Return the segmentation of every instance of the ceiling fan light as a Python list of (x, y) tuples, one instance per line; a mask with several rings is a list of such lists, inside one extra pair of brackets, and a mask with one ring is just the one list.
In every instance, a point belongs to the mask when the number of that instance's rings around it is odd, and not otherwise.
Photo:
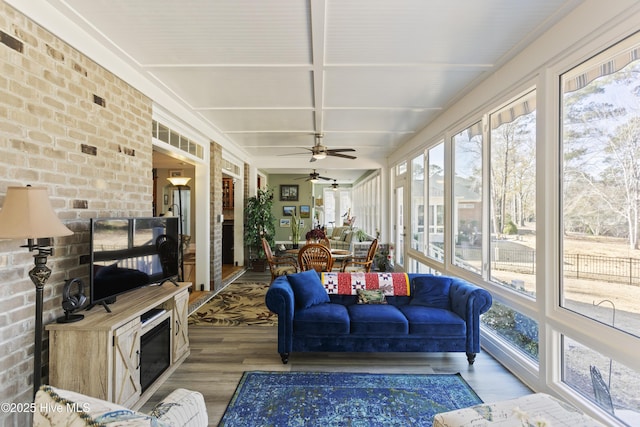
[(313, 183), (317, 183), (318, 181), (318, 179), (316, 178), (313, 178), (309, 179), (309, 182)]
[(317, 160), (325, 159), (327, 156), (328, 155), (324, 152), (317, 152), (312, 155), (313, 158)]

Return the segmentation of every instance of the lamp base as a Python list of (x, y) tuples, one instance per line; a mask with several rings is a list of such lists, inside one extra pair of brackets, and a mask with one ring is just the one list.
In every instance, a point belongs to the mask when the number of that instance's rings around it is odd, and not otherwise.
[(78, 314), (72, 314), (66, 311), (65, 316), (57, 318), (56, 321), (58, 323), (71, 323), (79, 321), (83, 319), (84, 319), (84, 315)]

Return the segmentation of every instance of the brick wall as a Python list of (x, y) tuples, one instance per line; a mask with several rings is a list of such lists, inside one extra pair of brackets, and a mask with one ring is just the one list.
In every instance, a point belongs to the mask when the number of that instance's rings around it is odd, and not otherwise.
[[(76, 233), (72, 236), (56, 239), (54, 256), (50, 257), (48, 264), (53, 271), (44, 292), (44, 324), (62, 315), (61, 294), (64, 278), (86, 277), (88, 266), (80, 263), (80, 256), (89, 252), (88, 218), (100, 216), (149, 216), (152, 212), (152, 177), (151, 102), (139, 92), (4, 3), (0, 2), (0, 106), (0, 207), (8, 186), (22, 186), (28, 184), (47, 187), (55, 210), (66, 225)], [(26, 242), (14, 240), (0, 240), (0, 396), (0, 402), (31, 402), (32, 386), (35, 289), (27, 274), (33, 263), (32, 255), (19, 246)], [(22, 426), (30, 424), (30, 414), (0, 413), (0, 426)], [(45, 334), (43, 362), (46, 383), (48, 341)], [(83, 363), (82, 355), (78, 355), (77, 364)]]
[(211, 290), (219, 290), (222, 286), (222, 240), (223, 224), (218, 221), (219, 215), (223, 214), (222, 191), (222, 180), (223, 176), (222, 169), (222, 146), (212, 141), (210, 148), (210, 180), (211, 184), (210, 207), (210, 240), (211, 244), (210, 257), (210, 262)]

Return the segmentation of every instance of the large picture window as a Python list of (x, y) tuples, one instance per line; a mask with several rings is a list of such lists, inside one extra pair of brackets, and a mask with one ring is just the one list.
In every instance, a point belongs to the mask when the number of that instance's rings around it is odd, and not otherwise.
[(454, 239), (455, 245), (454, 264), (471, 271), (481, 274), (482, 270), (482, 159), (483, 139), (481, 121), (458, 133), (453, 138), (454, 168), (453, 187)]
[(535, 295), (536, 251), (536, 131), (536, 100), (534, 90), (490, 115), (490, 225), (491, 229), (490, 250), (490, 281), (529, 295)]
[(635, 35), (592, 58), (561, 76), (562, 112), (561, 132), (563, 161), (562, 186), (562, 272), (561, 305), (565, 308), (636, 336), (640, 336), (640, 88), (640, 35)]
[(427, 174), (428, 178), (427, 195), (426, 229), (427, 237), (425, 254), (431, 258), (442, 262), (444, 259), (444, 245), (445, 191), (444, 181), (445, 175), (444, 140), (428, 150), (427, 165)]

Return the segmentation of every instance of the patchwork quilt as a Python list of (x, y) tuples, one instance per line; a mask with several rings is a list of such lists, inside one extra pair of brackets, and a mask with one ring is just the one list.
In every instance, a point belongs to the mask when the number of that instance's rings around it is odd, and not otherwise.
[(363, 273), (323, 272), (321, 275), (321, 281), (328, 294), (345, 295), (357, 295), (358, 290), (381, 290), (385, 296), (410, 296), (410, 283), (407, 273), (374, 272), (370, 273)]

